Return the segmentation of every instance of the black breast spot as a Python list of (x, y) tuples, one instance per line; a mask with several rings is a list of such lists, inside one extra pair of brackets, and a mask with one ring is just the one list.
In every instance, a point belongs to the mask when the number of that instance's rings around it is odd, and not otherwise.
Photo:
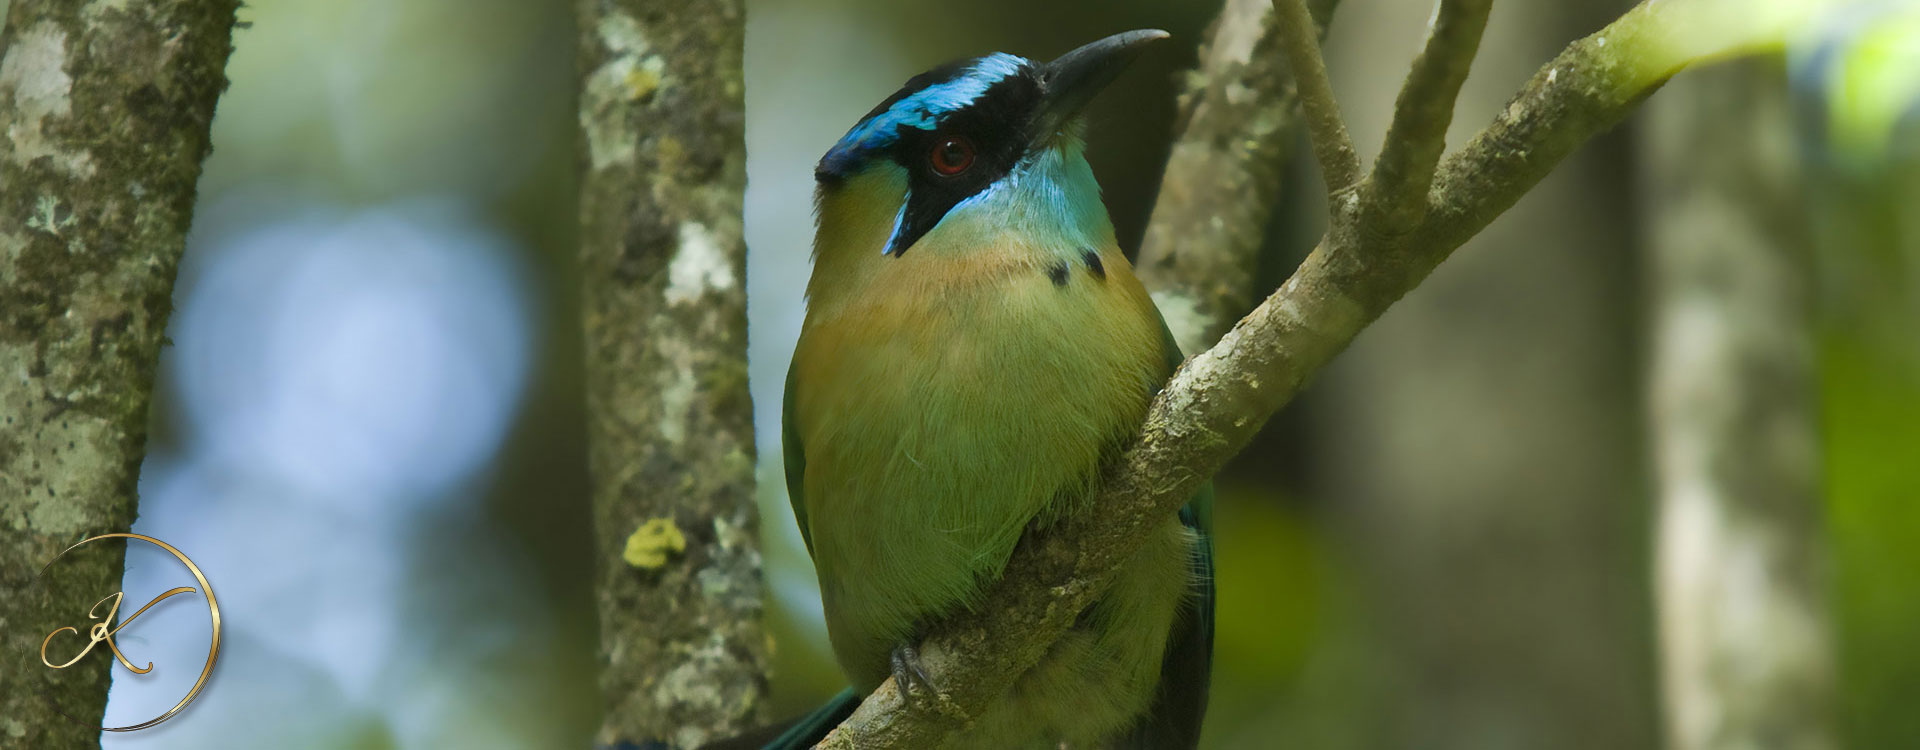
[(1052, 282), (1057, 287), (1064, 287), (1067, 283), (1069, 270), (1066, 261), (1056, 261), (1046, 268), (1047, 275)]
[(1106, 276), (1103, 264), (1098, 254), (1094, 251), (1090, 249), (1082, 249), (1083, 260), (1094, 277), (1100, 280), (1104, 280)]

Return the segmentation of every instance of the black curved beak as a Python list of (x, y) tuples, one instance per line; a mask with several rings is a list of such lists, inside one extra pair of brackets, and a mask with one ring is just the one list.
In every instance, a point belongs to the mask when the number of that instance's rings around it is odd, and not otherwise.
[(1076, 115), (1135, 59), (1147, 44), (1171, 36), (1168, 32), (1156, 29), (1144, 29), (1124, 32), (1103, 38), (1070, 51), (1043, 66), (1043, 99), (1039, 113), (1036, 132), (1041, 135), (1051, 135), (1059, 130)]

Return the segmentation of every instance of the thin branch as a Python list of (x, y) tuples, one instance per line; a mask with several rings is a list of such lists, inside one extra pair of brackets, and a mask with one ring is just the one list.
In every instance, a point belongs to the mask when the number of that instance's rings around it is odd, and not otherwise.
[(1864, 0), (1646, 0), (1600, 31), (1573, 44), (1535, 74), (1490, 125), (1442, 163), (1429, 196), (1429, 215), (1420, 225), (1418, 243), (1429, 246), (1458, 247), (1512, 205), (1572, 150), (1625, 117), (1641, 100), (1686, 66), (1744, 54), (1780, 50), (1789, 31), (1806, 26), (1819, 14)]
[(937, 625), (920, 647), (923, 664), (950, 700), (938, 705), (905, 706), (895, 683), (887, 681), (817, 747), (871, 750), (931, 747), (1007, 690), (1106, 588), (1119, 565), (1153, 526), (1173, 513), (1325, 364), (1395, 301), (1419, 284), (1440, 262), (1504, 211), (1576, 147), (1624, 117), (1668, 76), (1694, 61), (1777, 45), (1787, 32), (1835, 3), (1810, 0), (1763, 3), (1771, 13), (1758, 13), (1750, 0), (1649, 0), (1591, 37), (1576, 42), (1533, 78), (1498, 119), (1439, 170), (1430, 215), (1391, 252), (1363, 233), (1330, 234), (1284, 285), (1208, 350), (1188, 361), (1154, 401), (1138, 442), (1107, 472), (1092, 507), (1024, 540), (977, 608)]
[(1360, 163), (1345, 126), (1327, 74), (1319, 45), (1317, 28), (1304, 0), (1272, 0), (1284, 40), (1283, 44), (1301, 101), (1301, 107), (1317, 159), (1321, 167), (1329, 197), (1336, 196), (1357, 186), (1360, 179)]
[[(1209, 32), (1181, 99), (1178, 130), (1135, 267), (1184, 352), (1202, 351), (1257, 302), (1255, 283), (1262, 249), (1273, 214), (1280, 204), (1284, 175), (1302, 127), (1298, 96), (1282, 50), (1282, 27), (1270, 0), (1227, 0)], [(1310, 6), (1323, 39), (1337, 0), (1311, 0)]]
[(1446, 134), (1452, 119), (1456, 100), (1475, 58), (1493, 0), (1443, 0), (1438, 8), (1426, 45), (1414, 63), (1397, 99), (1395, 113), (1373, 171), (1363, 208), (1369, 230), (1395, 235), (1403, 233), (1423, 218), (1435, 170), (1444, 152)]
[[(1135, 266), (1183, 351), (1203, 350), (1253, 304), (1260, 249), (1278, 203), (1287, 160), (1302, 123), (1297, 92), (1281, 51), (1282, 25), (1269, 0), (1228, 0), (1212, 27), (1182, 101), (1180, 125)], [(1337, 0), (1314, 0), (1312, 10), (1322, 38)]]

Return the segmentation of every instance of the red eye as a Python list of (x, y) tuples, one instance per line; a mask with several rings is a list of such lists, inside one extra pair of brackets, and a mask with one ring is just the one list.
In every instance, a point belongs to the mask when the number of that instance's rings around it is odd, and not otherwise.
[(975, 157), (974, 145), (966, 138), (959, 136), (947, 136), (937, 140), (930, 153), (930, 164), (934, 171), (945, 176), (953, 176), (963, 173), (973, 164)]

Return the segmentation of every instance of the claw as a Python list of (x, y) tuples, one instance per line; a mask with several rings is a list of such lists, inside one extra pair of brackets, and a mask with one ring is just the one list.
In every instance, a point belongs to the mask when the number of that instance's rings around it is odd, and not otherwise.
[(911, 706), (918, 708), (921, 700), (931, 698), (937, 704), (944, 698), (925, 670), (916, 647), (909, 643), (903, 643), (895, 647), (890, 656), (891, 673), (901, 692), (903, 699)]
[(936, 686), (924, 666), (916, 646), (911, 643), (902, 643), (894, 648), (890, 655), (891, 676), (897, 687), (904, 705), (909, 711), (935, 713), (957, 721), (966, 721), (970, 718), (954, 702), (951, 697)]

